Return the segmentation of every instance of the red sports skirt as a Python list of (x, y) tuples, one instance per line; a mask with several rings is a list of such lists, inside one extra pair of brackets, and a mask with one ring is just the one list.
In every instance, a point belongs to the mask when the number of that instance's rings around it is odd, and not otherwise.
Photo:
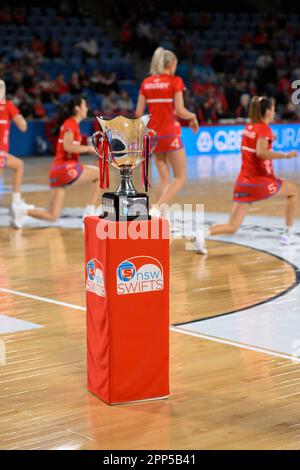
[(274, 176), (266, 177), (260, 176), (251, 178), (245, 177), (240, 175), (235, 185), (234, 190), (234, 195), (233, 200), (236, 202), (246, 203), (250, 203), (269, 198), (277, 193), (280, 189), (282, 184), (282, 180), (274, 177)]
[(157, 145), (154, 151), (154, 154), (166, 153), (168, 152), (177, 150), (182, 148), (183, 147), (183, 143), (180, 135), (174, 135), (170, 136), (159, 136)]
[(49, 183), (51, 188), (59, 187), (63, 187), (67, 185), (71, 185), (73, 183), (78, 179), (81, 174), (83, 170), (83, 166), (77, 162), (67, 162), (62, 164), (54, 165), (51, 168), (49, 176)]

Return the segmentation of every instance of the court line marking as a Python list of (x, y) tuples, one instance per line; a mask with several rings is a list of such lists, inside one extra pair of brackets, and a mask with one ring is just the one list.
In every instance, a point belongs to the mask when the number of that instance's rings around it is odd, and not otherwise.
[[(200, 338), (232, 346), (257, 352), (281, 358), (290, 360), (293, 362), (300, 362), (300, 358), (281, 353), (278, 352), (256, 347), (219, 338), (193, 332), (186, 330), (182, 330), (176, 326), (170, 325), (170, 331)], [(27, 298), (57, 305), (78, 310), (86, 312), (86, 308), (72, 304), (59, 301), (47, 298), (10, 289), (0, 288), (0, 292), (7, 293)]]
[(263, 253), (282, 261), (292, 268), (295, 274), (295, 278), (292, 284), (288, 287), (282, 291), (266, 299), (250, 305), (237, 309), (207, 317), (203, 317), (195, 320), (191, 320), (187, 322), (183, 322), (175, 324), (174, 326), (182, 326), (201, 322), (213, 319), (224, 316), (231, 315), (236, 313), (240, 313), (273, 301), (287, 294), (292, 290), (296, 288), (300, 283), (300, 271), (299, 267), (290, 261), (283, 257), (266, 250), (254, 247), (244, 244), (233, 241), (214, 239), (213, 237), (207, 237), (208, 240), (222, 243), (244, 247), (254, 251)]
[(41, 301), (58, 305), (65, 307), (71, 308), (83, 311), (87, 310), (83, 307), (82, 307), (72, 304), (59, 301), (47, 298), (25, 293), (20, 291), (12, 290), (10, 289), (0, 288), (0, 292), (12, 294), (19, 296)]
[(269, 355), (291, 360), (298, 363), (300, 362), (300, 358), (298, 357), (289, 355), (266, 349), (256, 347), (248, 345), (219, 338), (211, 336), (193, 332), (186, 330), (182, 330), (177, 327), (171, 326), (170, 331), (176, 332), (204, 339), (209, 340), (220, 343), (229, 345), (262, 353)]

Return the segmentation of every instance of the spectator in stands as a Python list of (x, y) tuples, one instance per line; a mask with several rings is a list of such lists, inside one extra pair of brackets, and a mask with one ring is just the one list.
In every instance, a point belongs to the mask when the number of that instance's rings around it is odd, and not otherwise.
[(43, 56), (44, 56), (46, 49), (46, 47), (44, 43), (41, 39), (38, 34), (34, 34), (32, 40), (30, 44), (30, 48), (33, 53), (42, 55)]
[(118, 103), (119, 111), (123, 114), (130, 114), (133, 112), (134, 108), (134, 104), (127, 91), (126, 90), (122, 90), (120, 95)]
[(61, 43), (57, 40), (55, 36), (53, 36), (53, 35), (49, 37), (46, 43), (46, 47), (45, 56), (51, 58), (51, 59), (59, 57), (61, 57)]
[(135, 37), (132, 26), (129, 21), (126, 21), (122, 24), (120, 36), (120, 40), (122, 45), (122, 54), (124, 55), (129, 48), (131, 52), (134, 47), (135, 42), (134, 39)]
[(198, 21), (198, 26), (199, 26), (201, 30), (206, 30), (211, 28), (211, 17), (209, 13), (205, 11), (201, 11), (199, 14)]
[(34, 87), (34, 86), (36, 82), (37, 71), (36, 70), (33, 66), (27, 66), (25, 70), (25, 74), (23, 76), (23, 84), (26, 90), (30, 89), (30, 88)]
[(56, 78), (55, 83), (55, 91), (58, 96), (60, 96), (64, 94), (69, 93), (69, 87), (67, 83), (65, 81), (64, 76), (63, 74), (59, 74)]
[(93, 87), (96, 92), (97, 93), (101, 93), (106, 94), (113, 90), (118, 93), (119, 89), (117, 82), (117, 78), (116, 73), (112, 72), (113, 73), (105, 72), (100, 72), (99, 70), (95, 69), (90, 80)]
[(250, 97), (250, 95), (246, 93), (245, 93), (241, 95), (240, 100), (240, 104), (236, 112), (236, 117), (239, 118), (247, 119), (249, 115)]
[(24, 86), (19, 86), (21, 87), (18, 87), (15, 93), (12, 101), (20, 110), (22, 115), (27, 118), (28, 117), (32, 117), (33, 113), (33, 109), (32, 104), (33, 104), (33, 100), (26, 92)]
[(226, 97), (228, 104), (228, 109), (229, 115), (234, 116), (236, 110), (239, 105), (239, 92), (237, 86), (237, 81), (235, 77), (231, 77), (228, 83), (225, 87), (225, 91)]
[(94, 58), (98, 57), (99, 52), (99, 48), (96, 40), (94, 36), (90, 34), (87, 34), (85, 39), (75, 44), (75, 47), (83, 51), (83, 52), (87, 58)]
[(102, 103), (102, 107), (104, 114), (109, 115), (115, 114), (118, 112), (119, 108), (119, 97), (117, 93), (113, 90), (111, 90), (109, 94), (103, 98)]
[(15, 60), (32, 60), (34, 56), (34, 54), (27, 48), (25, 43), (21, 41), (19, 41), (17, 45), (12, 52), (12, 59)]
[(14, 9), (13, 16), (15, 22), (20, 25), (25, 25), (27, 21), (26, 18), (26, 12), (24, 7), (18, 7)]
[(184, 17), (183, 12), (179, 11), (176, 8), (171, 15), (170, 17), (169, 24), (171, 28), (175, 30), (182, 29), (184, 26)]
[(39, 119), (44, 119), (46, 116), (46, 111), (44, 106), (43, 105), (41, 98), (39, 96), (34, 100), (33, 105), (33, 114), (34, 118)]
[(79, 71), (78, 75), (80, 84), (82, 88), (86, 88), (90, 86), (90, 80), (85, 69), (83, 68), (82, 67)]
[(48, 103), (58, 104), (58, 103), (55, 96), (55, 84), (51, 79), (49, 74), (48, 73), (44, 73), (41, 80), (39, 84), (41, 92), (42, 101)]
[(82, 90), (82, 86), (79, 80), (79, 76), (77, 72), (73, 72), (68, 83), (69, 91), (72, 94), (81, 94)]
[(217, 121), (217, 116), (215, 106), (215, 101), (207, 92), (202, 103), (198, 108), (197, 111), (197, 115), (199, 123), (200, 124), (207, 123), (211, 124)]
[(12, 16), (9, 7), (4, 7), (0, 9), (0, 24), (2, 24), (6, 25), (12, 23)]

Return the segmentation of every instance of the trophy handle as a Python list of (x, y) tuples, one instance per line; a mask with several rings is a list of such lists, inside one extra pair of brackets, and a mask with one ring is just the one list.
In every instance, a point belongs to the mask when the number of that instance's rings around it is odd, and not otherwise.
[(101, 189), (105, 189), (109, 187), (109, 166), (108, 162), (110, 149), (107, 137), (105, 133), (101, 131), (96, 131), (92, 136), (92, 142), (95, 150), (99, 158), (100, 187)]
[(106, 137), (104, 132), (100, 131), (96, 131), (92, 136), (92, 141), (95, 151), (101, 160), (102, 159), (104, 158), (103, 149), (103, 144), (105, 140)]
[(150, 148), (149, 150), (150, 156), (152, 155), (157, 144), (158, 138), (156, 131), (152, 129), (148, 129), (147, 133), (146, 134), (149, 138), (150, 144)]

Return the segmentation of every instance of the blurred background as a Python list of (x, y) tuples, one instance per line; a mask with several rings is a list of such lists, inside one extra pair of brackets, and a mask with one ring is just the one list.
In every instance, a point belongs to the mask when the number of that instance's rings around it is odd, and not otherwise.
[(14, 0), (0, 8), (0, 77), (5, 80), (8, 95), (32, 123), (24, 145), (19, 149), (16, 132), (12, 143), (14, 152), (19, 155), (52, 154), (57, 134), (56, 118), (59, 105), (75, 94), (82, 93), (88, 98), (90, 123), (84, 129), (89, 135), (95, 127), (94, 117), (97, 113), (110, 118), (119, 113), (133, 117), (140, 82), (148, 72), (150, 59), (156, 47), (161, 46), (173, 50), (179, 58), (177, 73), (183, 78), (187, 88), (185, 99), (188, 108), (196, 112), (201, 126), (237, 124), (244, 122), (247, 117), (250, 99), (255, 94), (265, 94), (276, 98), (277, 106), (276, 122), (281, 123), (299, 122), (300, 107), (291, 102), (292, 82), (300, 78), (300, 17), (297, 6), (288, 1), (243, 1), (240, 6), (233, 2), (210, 1), (205, 4), (193, 0), (171, 2), (154, 0), (150, 2), (121, 0), (96, 2), (79, 0), (45, 1), (41, 7), (39, 1), (23, 2)]

